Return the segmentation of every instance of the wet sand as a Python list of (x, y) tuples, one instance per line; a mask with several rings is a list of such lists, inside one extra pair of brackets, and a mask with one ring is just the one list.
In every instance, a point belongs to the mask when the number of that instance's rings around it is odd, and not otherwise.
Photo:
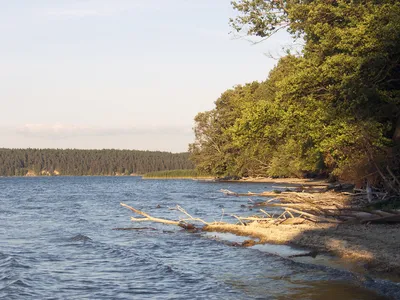
[(203, 230), (213, 232), (224, 232), (231, 233), (242, 236), (247, 236), (259, 239), (260, 243), (265, 243), (291, 245), (295, 245), (310, 248), (322, 253), (329, 253), (353, 264), (355, 263), (371, 272), (392, 274), (400, 277), (400, 225), (390, 225), (332, 224), (310, 223), (295, 225), (288, 225), (282, 224), (278, 225), (264, 224), (253, 222), (245, 226), (230, 224), (212, 224), (205, 227)]

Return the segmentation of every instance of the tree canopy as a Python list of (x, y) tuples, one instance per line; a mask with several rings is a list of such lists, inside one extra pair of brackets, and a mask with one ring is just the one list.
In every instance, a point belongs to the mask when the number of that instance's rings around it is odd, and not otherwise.
[(243, 176), (335, 176), (354, 181), (375, 180), (390, 168), (392, 173), (400, 173), (399, 143), (400, 135), (400, 2), (387, 0), (364, 1), (360, 0), (289, 0), (285, 1), (242, 0), (231, 2), (238, 15), (229, 22), (237, 32), (265, 39), (279, 30), (288, 30), (294, 38), (304, 39), (304, 47), (300, 56), (288, 55), (280, 59), (265, 81), (238, 85), (222, 94), (216, 102), (213, 110), (200, 113), (195, 118), (195, 142), (190, 145), (191, 157), (198, 169), (220, 176), (234, 175)]

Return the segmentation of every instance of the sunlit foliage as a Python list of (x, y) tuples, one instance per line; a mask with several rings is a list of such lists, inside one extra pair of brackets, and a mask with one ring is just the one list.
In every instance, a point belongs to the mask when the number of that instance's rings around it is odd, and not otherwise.
[(214, 110), (200, 113), (195, 118), (195, 141), (190, 147), (191, 157), (198, 169), (220, 176), (234, 175), (245, 176), (336, 176), (355, 181), (365, 180), (389, 166), (399, 173), (400, 105), (400, 4), (396, 1), (383, 0), (369, 1), (332, 0), (288, 1), (241, 0), (232, 2), (239, 15), (231, 21), (232, 28), (238, 32), (265, 39), (279, 30), (288, 30), (294, 37), (304, 39), (305, 45), (301, 55), (282, 57), (265, 82), (239, 85), (223, 93), (217, 101)]

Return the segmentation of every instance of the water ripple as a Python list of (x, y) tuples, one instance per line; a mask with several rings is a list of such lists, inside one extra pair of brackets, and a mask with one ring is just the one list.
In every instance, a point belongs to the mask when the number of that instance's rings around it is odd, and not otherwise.
[[(178, 204), (185, 208), (188, 212), (207, 220), (220, 219), (222, 206), (226, 215), (240, 212), (252, 214), (239, 206), (247, 203), (247, 199), (225, 196), (217, 191), (228, 186), (221, 184), (207, 184), (191, 181), (140, 180), (134, 177), (52, 177), (48, 178), (0, 178), (0, 196), (2, 225), (0, 229), (0, 299), (211, 299), (303, 299), (313, 291), (313, 299), (319, 299), (346, 290), (340, 300), (355, 299), (360, 295), (365, 299), (379, 299), (377, 295), (363, 286), (372, 287), (393, 294), (393, 285), (383, 282), (361, 283), (347, 273), (325, 268), (295, 263), (276, 256), (245, 248), (231, 247), (201, 235), (196, 235), (161, 224), (150, 224), (156, 230), (136, 230), (116, 231), (111, 228), (133, 227), (130, 221), (131, 213), (118, 204), (122, 200), (140, 209), (150, 211), (160, 217), (175, 219), (180, 217), (179, 213), (167, 209)], [(230, 188), (239, 192), (262, 191), (267, 186), (254, 184), (235, 185), (230, 183)], [(348, 286), (354, 288), (353, 294)]]

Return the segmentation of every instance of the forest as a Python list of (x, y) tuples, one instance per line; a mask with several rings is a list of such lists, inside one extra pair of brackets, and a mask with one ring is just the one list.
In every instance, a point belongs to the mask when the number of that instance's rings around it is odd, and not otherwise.
[(177, 169), (193, 169), (193, 165), (188, 158), (188, 153), (176, 153), (148, 151), (128, 150), (117, 150), (113, 149), (107, 150), (45, 149), (8, 149), (0, 148), (0, 176), (7, 176), (70, 175), (121, 175), (142, 174), (150, 172)]
[(398, 179), (400, 172), (400, 2), (392, 0), (283, 0), (279, 1), (255, 0), (241, 0), (231, 2), (237, 14), (229, 21), (233, 31), (242, 36), (252, 37), (257, 42), (268, 43), (270, 36), (281, 30), (286, 30), (302, 46), (300, 51), (288, 51), (277, 62), (264, 81), (239, 84), (221, 94), (212, 110), (198, 113), (195, 119), (195, 141), (189, 147), (191, 158), (199, 171), (212, 174), (218, 177), (234, 176), (311, 177), (321, 177), (345, 180), (362, 185), (373, 184), (400, 185)]

